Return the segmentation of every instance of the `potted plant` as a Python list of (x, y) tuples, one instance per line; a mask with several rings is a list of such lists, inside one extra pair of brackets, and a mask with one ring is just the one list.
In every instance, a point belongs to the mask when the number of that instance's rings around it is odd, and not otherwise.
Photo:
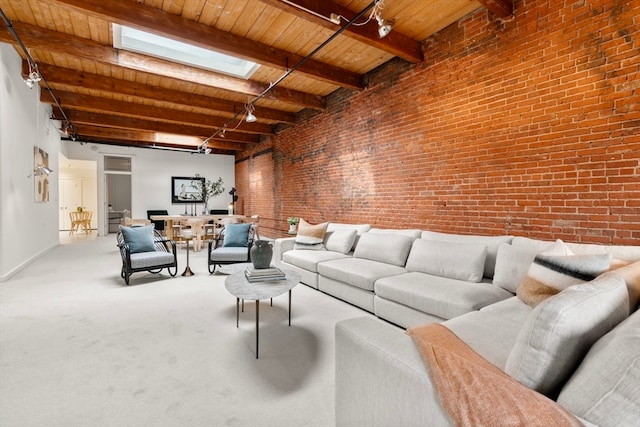
[[(191, 181), (192, 186), (197, 189), (200, 193), (204, 204), (204, 210), (203, 214), (208, 214), (208, 200), (212, 197), (222, 194), (226, 190), (223, 186), (223, 181), (220, 176), (216, 181), (213, 181), (206, 179), (203, 184), (203, 181), (199, 179), (195, 179)], [(200, 177), (198, 173), (194, 177)]]
[(297, 217), (289, 217), (288, 216), (287, 221), (289, 225), (289, 233), (294, 233), (296, 232), (296, 228), (299, 221), (299, 218)]

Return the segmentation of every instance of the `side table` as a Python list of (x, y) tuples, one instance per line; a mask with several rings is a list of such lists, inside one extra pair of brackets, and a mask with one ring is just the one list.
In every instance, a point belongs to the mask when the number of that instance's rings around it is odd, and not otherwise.
[(182, 272), (182, 276), (190, 276), (194, 275), (194, 274), (190, 268), (189, 261), (189, 243), (193, 240), (193, 236), (188, 235), (184, 235), (180, 237), (185, 240), (186, 248), (186, 267), (183, 273)]
[(259, 312), (260, 300), (272, 298), (288, 292), (289, 296), (288, 306), (289, 326), (291, 325), (291, 290), (300, 282), (300, 274), (291, 271), (283, 270), (285, 274), (285, 280), (250, 282), (245, 278), (245, 271), (247, 264), (238, 264), (244, 268), (239, 268), (225, 279), (225, 287), (229, 293), (236, 297), (236, 327), (239, 327), (240, 300), (254, 300), (256, 304), (256, 359), (259, 358)]

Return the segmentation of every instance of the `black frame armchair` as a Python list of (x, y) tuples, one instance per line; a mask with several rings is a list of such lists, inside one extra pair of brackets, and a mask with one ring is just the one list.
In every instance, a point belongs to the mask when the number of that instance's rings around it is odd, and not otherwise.
[(250, 262), (250, 251), (252, 247), (255, 236), (255, 232), (253, 227), (249, 228), (248, 235), (247, 247), (224, 247), (223, 245), (226, 228), (226, 225), (220, 232), (216, 238), (209, 240), (207, 256), (208, 262), (208, 270), (210, 274), (214, 273), (217, 266)]
[(176, 276), (178, 267), (177, 263), (176, 246), (174, 241), (164, 238), (158, 231), (154, 230), (154, 241), (155, 251), (149, 252), (145, 252), (131, 253), (129, 246), (125, 241), (122, 231), (117, 232), (117, 244), (119, 248), (122, 260), (121, 276), (129, 286), (130, 276), (135, 272), (145, 271), (156, 274), (160, 273), (162, 269), (167, 268), (167, 270), (172, 277)]

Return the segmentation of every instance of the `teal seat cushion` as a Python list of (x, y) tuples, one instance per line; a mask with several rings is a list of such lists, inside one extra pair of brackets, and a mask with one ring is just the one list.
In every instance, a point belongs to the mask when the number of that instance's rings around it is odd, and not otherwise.
[(125, 242), (129, 247), (131, 253), (151, 252), (156, 250), (154, 242), (154, 226), (152, 223), (151, 225), (139, 227), (130, 227), (120, 226), (123, 236)]
[(248, 247), (248, 237), (249, 231), (252, 225), (251, 223), (237, 223), (233, 224), (227, 224), (225, 227), (223, 247)]

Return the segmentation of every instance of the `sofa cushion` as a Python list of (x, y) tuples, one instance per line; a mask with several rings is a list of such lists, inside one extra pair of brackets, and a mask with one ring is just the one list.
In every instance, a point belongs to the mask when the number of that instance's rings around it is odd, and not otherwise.
[(322, 276), (360, 288), (369, 291), (374, 291), (374, 282), (380, 278), (389, 276), (393, 276), (405, 273), (406, 271), (403, 267), (363, 258), (359, 258), (354, 257), (329, 261), (318, 264), (318, 271)]
[(505, 290), (489, 283), (477, 283), (426, 274), (419, 272), (409, 272), (401, 275), (378, 279), (374, 287), (377, 296), (406, 306), (422, 312), (437, 316), (443, 319), (449, 319), (483, 307), (510, 297), (513, 295)]
[(529, 268), (527, 275), (517, 290), (516, 295), (533, 308), (542, 301), (570, 286), (590, 281), (608, 269), (610, 264), (610, 254), (603, 253), (598, 255), (574, 255), (560, 239), (554, 245), (537, 255), (535, 257)]
[(625, 281), (629, 295), (629, 302), (630, 312), (634, 312), (640, 302), (640, 260), (616, 269), (603, 274), (608, 275), (614, 275), (620, 277)]
[(418, 229), (388, 229), (376, 228), (372, 228), (368, 231), (371, 233), (395, 234), (400, 234), (410, 236), (414, 240), (420, 238), (421, 234), (422, 234), (422, 230)]
[(422, 231), (421, 239), (464, 243), (474, 243), (485, 244), (487, 247), (487, 254), (484, 269), (484, 278), (493, 279), (498, 247), (503, 243), (510, 243), (514, 236), (490, 236), (468, 235), (463, 235), (443, 233), (430, 231)]
[(336, 259), (350, 258), (350, 256), (339, 252), (331, 251), (321, 251), (299, 250), (291, 250), (283, 253), (282, 260), (287, 263), (312, 272), (317, 273), (318, 269), (317, 267), (319, 263)]
[(640, 312), (636, 312), (600, 339), (593, 345), (576, 371), (564, 387), (558, 398), (558, 403), (575, 414), (599, 426), (608, 427), (637, 426), (640, 421), (640, 347)]
[(357, 229), (348, 229), (337, 229), (333, 231), (327, 231), (324, 241), (325, 248), (329, 251), (335, 251), (344, 254), (346, 254), (350, 252), (355, 242), (357, 233)]
[(130, 253), (152, 252), (155, 251), (154, 232), (154, 226), (152, 223), (151, 225), (145, 226), (132, 227), (120, 226), (125, 243), (129, 246)]
[(304, 219), (300, 218), (297, 234), (295, 240), (294, 249), (319, 250), (324, 250), (324, 240), (328, 224), (327, 222), (313, 225), (307, 223)]
[(518, 287), (526, 277), (530, 266), (539, 251), (528, 247), (518, 247), (507, 243), (503, 243), (498, 247), (493, 283), (515, 294)]
[(510, 321), (507, 323), (514, 323), (519, 325), (523, 325), (529, 316), (532, 310), (532, 308), (514, 295), (513, 297), (488, 305), (483, 308), (479, 311), (488, 313)]
[(400, 267), (404, 267), (413, 241), (411, 237), (405, 235), (397, 234), (366, 233), (361, 236), (353, 254), (354, 258), (362, 258), (389, 264)]
[(571, 374), (593, 343), (628, 316), (628, 295), (626, 285), (621, 278), (611, 275), (604, 275), (591, 282), (572, 286), (545, 300), (534, 308), (522, 328), (506, 363), (505, 371), (526, 386), (548, 395), (556, 390)]
[(417, 239), (413, 244), (406, 265), (407, 271), (421, 272), (438, 276), (467, 281), (478, 282), (482, 281), (487, 249), (486, 244), (470, 243), (462, 243)]

